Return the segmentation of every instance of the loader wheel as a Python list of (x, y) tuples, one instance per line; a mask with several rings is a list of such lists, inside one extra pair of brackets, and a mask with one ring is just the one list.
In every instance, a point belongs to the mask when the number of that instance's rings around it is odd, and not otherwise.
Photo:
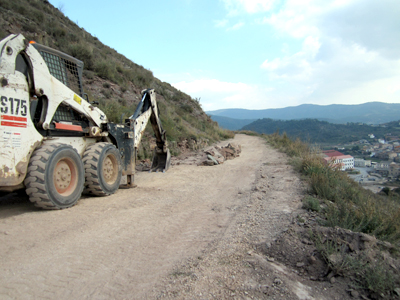
[(61, 209), (73, 206), (80, 199), (84, 184), (84, 168), (80, 155), (69, 145), (61, 144), (57, 144), (43, 145), (34, 152), (31, 158), (28, 168), (28, 172), (24, 182), (29, 199), (35, 206), (47, 209)]
[(112, 144), (108, 143), (98, 143), (88, 147), (83, 156), (83, 160), (85, 171), (85, 191), (83, 192), (99, 196), (104, 196), (112, 194), (119, 188), (122, 172), (120, 151)]

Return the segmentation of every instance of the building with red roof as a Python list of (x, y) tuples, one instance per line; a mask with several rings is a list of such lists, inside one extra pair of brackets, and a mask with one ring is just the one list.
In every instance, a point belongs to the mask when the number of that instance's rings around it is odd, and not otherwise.
[(326, 155), (328, 157), (332, 157), (343, 156), (344, 154), (336, 150), (325, 150), (327, 151), (322, 151), (322, 153)]
[(326, 150), (328, 151), (323, 151), (324, 156), (323, 158), (326, 163), (332, 167), (337, 168), (341, 170), (353, 169), (354, 167), (354, 159), (355, 158), (350, 155), (345, 155), (342, 153), (338, 151), (334, 150)]

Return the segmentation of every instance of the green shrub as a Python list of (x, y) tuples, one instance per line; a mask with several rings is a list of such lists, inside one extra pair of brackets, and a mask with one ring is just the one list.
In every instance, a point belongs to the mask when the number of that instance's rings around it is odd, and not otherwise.
[(308, 145), (304, 143), (299, 139), (297, 139), (293, 141), (288, 137), (286, 133), (284, 133), (281, 137), (278, 130), (274, 134), (265, 136), (266, 139), (275, 147), (286, 153), (291, 157), (296, 157), (294, 156), (302, 157), (306, 155), (310, 152), (310, 149)]
[(59, 38), (61, 38), (65, 37), (67, 34), (66, 30), (62, 28), (57, 25), (55, 27), (51, 29), (49, 33), (53, 35), (53, 37), (61, 39)]
[(118, 103), (124, 107), (127, 106), (127, 102), (126, 99), (120, 98), (116, 101), (118, 101)]
[(126, 84), (124, 84), (120, 86), (121, 92), (124, 93), (128, 90), (128, 88)]
[(33, 20), (37, 23), (41, 23), (45, 20), (45, 16), (44, 15), (41, 11), (34, 9), (32, 12)]
[(359, 272), (361, 276), (358, 276), (358, 280), (362, 287), (375, 293), (379, 295), (392, 294), (395, 288), (395, 279), (393, 273), (390, 271), (389, 266), (382, 261), (376, 263), (372, 266), (369, 264)]
[(89, 70), (93, 70), (94, 68), (94, 60), (92, 51), (87, 47), (83, 45), (79, 44), (74, 44), (69, 46), (69, 54), (78, 59), (82, 61), (83, 61), (85, 69)]
[(192, 113), (193, 111), (193, 107), (191, 105), (184, 103), (180, 105), (180, 108), (186, 113)]
[(98, 76), (104, 79), (108, 79), (112, 81), (114, 81), (113, 66), (109, 63), (105, 61), (100, 61), (96, 63), (94, 67), (94, 70)]
[(83, 70), (83, 75), (88, 79), (94, 79), (95, 73), (91, 71), (87, 70)]
[(322, 256), (330, 269), (336, 274), (343, 275), (341, 276), (349, 275), (358, 271), (361, 267), (361, 263), (358, 259), (358, 261), (347, 253), (346, 246), (340, 243), (336, 240), (326, 239), (326, 240), (319, 235), (312, 237), (318, 251)]
[(104, 90), (101, 90), (101, 93), (108, 99), (110, 99), (112, 95), (112, 94), (111, 90), (107, 89), (107, 90), (102, 89)]
[(133, 83), (137, 86), (143, 89), (151, 87), (151, 84), (153, 80), (153, 77), (149, 74), (143, 73), (139, 73), (141, 74), (136, 74), (136, 75), (133, 79)]
[(0, 0), (0, 6), (5, 9), (11, 9), (12, 5), (12, 1), (10, 0)]
[(372, 258), (364, 253), (360, 253), (348, 251), (348, 246), (336, 235), (326, 238), (326, 236), (310, 231), (310, 237), (314, 242), (318, 251), (322, 256), (329, 268), (335, 275), (350, 276), (356, 281), (358, 286), (366, 290), (368, 290), (381, 296), (392, 295), (395, 288), (396, 276), (392, 271), (387, 261), (379, 254)]
[(303, 199), (303, 206), (302, 206), (304, 209), (319, 212), (321, 209), (320, 204), (318, 199), (314, 197), (313, 197), (308, 196)]
[(14, 5), (13, 9), (17, 12), (22, 15), (28, 15), (28, 11), (26, 7), (21, 5), (15, 4)]
[(36, 32), (36, 25), (32, 24), (34, 23), (28, 22), (30, 23), (26, 23), (22, 26), (22, 30), (24, 31), (31, 32)]

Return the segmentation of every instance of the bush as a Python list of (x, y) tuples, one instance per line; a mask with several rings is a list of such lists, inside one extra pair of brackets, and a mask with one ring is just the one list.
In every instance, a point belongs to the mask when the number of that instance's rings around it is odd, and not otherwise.
[(180, 105), (180, 108), (186, 113), (192, 113), (193, 111), (193, 107), (191, 105), (184, 103)]
[(27, 23), (22, 26), (22, 30), (24, 31), (31, 32), (35, 32), (36, 30), (36, 26), (30, 22), (28, 23)]
[(268, 136), (265, 136), (270, 143), (277, 148), (284, 152), (291, 157), (296, 157), (294, 156), (302, 157), (309, 154), (310, 150), (308, 145), (304, 143), (299, 139), (297, 139), (293, 141), (288, 137), (286, 133), (285, 134), (284, 132), (282, 136), (279, 135), (279, 131), (278, 131), (273, 134)]
[(104, 90), (101, 90), (101, 93), (106, 97), (104, 98), (110, 99), (112, 95), (112, 94), (111, 90), (107, 89), (107, 90), (102, 89)]
[(15, 4), (13, 8), (15, 11), (22, 15), (28, 15), (28, 11), (25, 6), (20, 6), (22, 5)]
[(100, 61), (96, 63), (94, 67), (94, 70), (98, 76), (104, 79), (110, 79), (108, 80), (114, 81), (114, 75), (113, 68), (111, 64), (105, 61)]
[(73, 44), (75, 45), (70, 45), (68, 50), (70, 55), (82, 61), (83, 61), (85, 69), (89, 70), (93, 70), (94, 68), (94, 63), (93, 54), (91, 50), (83, 45), (79, 44)]
[(383, 255), (378, 254), (372, 259), (371, 253), (367, 255), (364, 253), (355, 253), (349, 250), (348, 246), (344, 244), (340, 234), (336, 236), (327, 237), (323, 234), (319, 233), (315, 234), (312, 230), (310, 233), (310, 237), (314, 242), (318, 251), (322, 256), (329, 268), (335, 275), (348, 276), (353, 277), (359, 287), (381, 296), (393, 294), (395, 288), (396, 276), (389, 265), (389, 262), (384, 259)]
[(138, 73), (133, 79), (133, 83), (137, 86), (143, 89), (148, 88), (152, 85), (153, 78), (150, 74), (144, 73)]
[(33, 18), (33, 21), (34, 19), (36, 23), (42, 23), (45, 19), (44, 15), (41, 11), (37, 10), (33, 10), (32, 14)]
[(0, 0), (0, 6), (5, 9), (11, 9), (12, 5), (12, 1), (10, 0)]
[(395, 288), (395, 281), (393, 273), (389, 270), (389, 266), (388, 266), (382, 262), (378, 262), (373, 266), (369, 265), (364, 268), (360, 271), (360, 275), (362, 275), (357, 278), (362, 287), (375, 293), (379, 295), (383, 295), (389, 292), (393, 292)]
[(313, 197), (308, 196), (303, 199), (303, 207), (304, 209), (319, 212), (321, 209), (320, 204), (318, 199)]

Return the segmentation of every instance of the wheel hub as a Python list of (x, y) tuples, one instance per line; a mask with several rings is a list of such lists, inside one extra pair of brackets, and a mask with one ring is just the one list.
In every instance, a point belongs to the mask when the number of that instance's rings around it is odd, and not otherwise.
[(113, 177), (115, 172), (114, 171), (114, 165), (111, 159), (107, 156), (104, 161), (103, 168), (103, 173), (104, 177), (108, 183)]
[(54, 184), (56, 189), (58, 193), (62, 194), (69, 193), (69, 190), (74, 187), (74, 181), (73, 179), (75, 170), (73, 164), (66, 159), (61, 159), (57, 164), (54, 170), (53, 176), (54, 180)]

